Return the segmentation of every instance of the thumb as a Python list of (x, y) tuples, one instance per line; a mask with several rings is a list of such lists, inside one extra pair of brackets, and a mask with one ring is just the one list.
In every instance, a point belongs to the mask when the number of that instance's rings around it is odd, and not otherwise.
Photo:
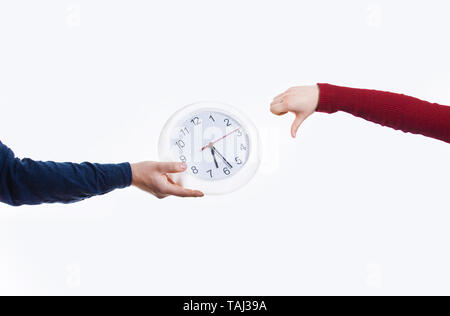
[(171, 162), (162, 162), (158, 164), (158, 170), (162, 173), (178, 173), (182, 172), (186, 170), (187, 166), (185, 163)]
[(297, 133), (300, 126), (304, 121), (306, 118), (307, 117), (299, 114), (297, 114), (295, 119), (292, 125), (291, 132), (292, 137), (295, 138), (296, 138)]

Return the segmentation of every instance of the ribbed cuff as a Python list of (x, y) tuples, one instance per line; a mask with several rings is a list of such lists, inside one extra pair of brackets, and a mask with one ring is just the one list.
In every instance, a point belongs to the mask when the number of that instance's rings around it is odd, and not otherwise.
[(320, 92), (319, 103), (316, 111), (318, 112), (331, 113), (329, 114), (339, 111), (337, 102), (336, 101), (336, 91), (337, 86), (334, 86), (329, 84), (321, 83), (316, 84), (319, 86)]
[(128, 187), (132, 185), (132, 171), (130, 163), (126, 162), (128, 163), (123, 163), (124, 170), (126, 179), (125, 186), (126, 187)]

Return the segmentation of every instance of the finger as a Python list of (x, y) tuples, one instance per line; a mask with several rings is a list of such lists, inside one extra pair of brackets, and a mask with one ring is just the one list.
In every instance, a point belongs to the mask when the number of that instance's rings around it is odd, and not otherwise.
[(296, 138), (297, 133), (299, 128), (306, 118), (307, 117), (305, 117), (301, 115), (297, 115), (292, 125), (291, 132), (293, 138)]
[(166, 175), (167, 180), (170, 185), (173, 185), (181, 187), (183, 186), (179, 183), (178, 183), (172, 179), (169, 175)]
[(288, 113), (288, 106), (286, 102), (280, 102), (276, 103), (272, 103), (271, 106), (271, 112), (276, 115), (283, 115), (287, 113)]
[(203, 197), (204, 195), (202, 192), (195, 190), (186, 189), (180, 186), (175, 184), (170, 184), (165, 192), (165, 194), (167, 194), (180, 197)]
[(281, 99), (286, 93), (287, 92), (284, 92), (278, 95), (274, 98), (274, 101)]
[(290, 90), (286, 90), (286, 91), (278, 95), (274, 98), (274, 100), (278, 100), (282, 98), (286, 95), (289, 94)]
[(158, 170), (163, 173), (178, 173), (183, 172), (187, 169), (187, 165), (185, 163), (171, 162), (160, 162), (162, 163), (158, 163)]
[(289, 94), (285, 93), (281, 95), (276, 97), (273, 101), (274, 103), (278, 103), (283, 101), (285, 98), (289, 96)]

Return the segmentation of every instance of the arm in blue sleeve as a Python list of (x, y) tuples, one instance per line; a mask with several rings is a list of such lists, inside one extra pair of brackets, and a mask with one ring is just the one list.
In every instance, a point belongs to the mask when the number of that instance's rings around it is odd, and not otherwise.
[(6, 203), (13, 206), (28, 205), (35, 205), (45, 203), (74, 203), (98, 195), (102, 195), (117, 189), (130, 186), (132, 181), (131, 167), (129, 163), (117, 164), (99, 164), (85, 163), (79, 164), (69, 163), (39, 162), (28, 159), (19, 160), (10, 149), (0, 142), (0, 202)]

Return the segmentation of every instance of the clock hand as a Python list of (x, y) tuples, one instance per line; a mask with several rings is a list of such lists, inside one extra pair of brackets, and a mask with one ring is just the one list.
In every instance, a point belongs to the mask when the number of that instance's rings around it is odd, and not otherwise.
[(205, 149), (209, 147), (212, 148), (213, 146), (213, 145), (229, 136), (236, 132), (240, 130), (241, 129), (240, 127), (236, 129), (229, 133), (217, 140), (209, 143), (209, 144), (205, 146), (200, 150), (204, 151)]
[(211, 153), (214, 159), (214, 161), (216, 168), (220, 168), (219, 167), (215, 154), (215, 153), (212, 147), (211, 149)]
[(229, 168), (233, 168), (233, 166), (228, 162), (224, 156), (220, 154), (214, 146), (213, 145), (212, 150), (220, 157), (221, 157), (228, 166)]

